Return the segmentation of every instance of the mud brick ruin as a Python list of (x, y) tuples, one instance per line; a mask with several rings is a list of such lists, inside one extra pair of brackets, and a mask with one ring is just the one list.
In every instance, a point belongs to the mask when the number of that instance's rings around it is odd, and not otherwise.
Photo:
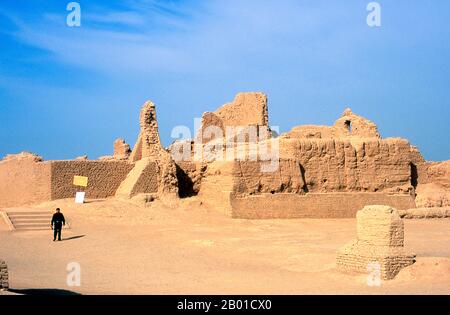
[(337, 256), (337, 266), (339, 270), (346, 272), (368, 273), (368, 267), (372, 264), (378, 264), (381, 278), (385, 280), (393, 279), (398, 274), (401, 269), (414, 263), (415, 261), (415, 255), (405, 251), (404, 246), (404, 229), (403, 222), (398, 213), (398, 211), (388, 206), (367, 206), (357, 213), (357, 239), (353, 242), (340, 249)]
[(6, 262), (2, 260), (0, 260), (0, 290), (8, 290), (9, 286), (9, 284), (8, 279), (9, 281), (8, 275), (8, 271)]
[(355, 114), (348, 108), (333, 126), (302, 125), (278, 136), (269, 128), (268, 99), (264, 93), (238, 93), (233, 101), (224, 105), (214, 112), (203, 113), (200, 127), (192, 140), (175, 142), (168, 148), (163, 147), (160, 140), (155, 105), (149, 101), (143, 105), (140, 116), (140, 131), (133, 149), (122, 139), (115, 140), (113, 154), (94, 161), (85, 157), (62, 161), (44, 161), (38, 156), (27, 152), (6, 156), (0, 163), (0, 207), (17, 206), (64, 198), (73, 198), (77, 189), (72, 183), (74, 175), (87, 176), (90, 182), (86, 190), (86, 198), (132, 198), (143, 194), (152, 198), (170, 199), (196, 196), (205, 204), (234, 218), (338, 218), (355, 217), (357, 211), (367, 205), (382, 204), (402, 210), (420, 207), (442, 207), (450, 205), (450, 162), (426, 162), (416, 147), (401, 138), (382, 138), (375, 123)]

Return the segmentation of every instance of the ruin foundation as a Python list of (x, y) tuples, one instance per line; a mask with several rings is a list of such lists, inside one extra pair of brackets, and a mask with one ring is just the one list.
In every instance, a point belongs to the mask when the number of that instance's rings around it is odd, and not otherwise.
[(403, 222), (400, 217), (397, 210), (388, 206), (370, 205), (365, 207), (357, 213), (357, 239), (339, 250), (337, 257), (337, 268), (343, 272), (368, 273), (370, 266), (379, 265), (381, 279), (387, 280), (392, 279), (398, 274), (401, 269), (414, 263), (415, 261), (415, 255), (407, 252), (404, 248), (404, 229)]

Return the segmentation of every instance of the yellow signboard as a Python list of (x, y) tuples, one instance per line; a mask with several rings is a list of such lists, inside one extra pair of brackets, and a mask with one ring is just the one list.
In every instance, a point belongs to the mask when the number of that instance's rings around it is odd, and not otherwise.
[(88, 177), (82, 176), (74, 176), (73, 184), (77, 186), (80, 186), (87, 187), (88, 181)]

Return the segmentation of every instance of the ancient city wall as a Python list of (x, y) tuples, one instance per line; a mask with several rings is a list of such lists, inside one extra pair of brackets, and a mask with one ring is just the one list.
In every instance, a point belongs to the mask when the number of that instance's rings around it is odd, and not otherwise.
[(19, 158), (6, 159), (0, 162), (0, 207), (19, 206), (29, 204), (37, 203), (50, 200), (51, 194), (51, 187), (50, 183), (51, 171), (51, 163), (38, 161), (31, 156), (25, 157)]
[[(103, 198), (113, 196), (121, 183), (132, 168), (133, 165), (124, 161), (51, 161), (51, 181), (51, 200), (74, 197), (77, 191), (86, 191), (86, 198)], [(82, 187), (77, 187), (73, 185), (73, 176), (84, 176), (88, 177), (88, 185), (86, 188)]]
[(377, 192), (405, 194), (411, 194), (417, 184), (410, 156), (411, 145), (404, 139), (367, 139), (363, 140), (311, 139), (279, 139), (280, 150), (278, 163), (273, 172), (263, 172), (261, 165), (268, 162), (253, 161), (247, 159), (234, 162), (234, 168), (233, 175), (235, 183), (235, 192), (241, 194), (275, 193), (340, 192)]
[(282, 193), (280, 194), (265, 194), (242, 197), (232, 195), (230, 199), (233, 218), (254, 219), (295, 218), (354, 218), (357, 211), (367, 205), (376, 204), (388, 205), (400, 210), (406, 209), (415, 208), (414, 197), (409, 195), (391, 195), (383, 193), (309, 193), (304, 195), (294, 194)]
[(308, 217), (333, 217), (337, 218), (354, 217), (356, 211), (369, 204), (384, 204), (400, 209), (415, 208), (414, 195), (413, 171), (411, 165), (411, 145), (405, 139), (379, 139), (375, 138), (355, 139), (285, 139), (281, 138), (278, 165), (273, 172), (264, 172), (261, 167), (262, 161), (240, 160), (224, 162), (216, 161), (207, 165), (207, 170), (203, 176), (199, 196), (205, 200), (215, 200), (214, 205), (235, 217), (244, 218), (285, 218)]

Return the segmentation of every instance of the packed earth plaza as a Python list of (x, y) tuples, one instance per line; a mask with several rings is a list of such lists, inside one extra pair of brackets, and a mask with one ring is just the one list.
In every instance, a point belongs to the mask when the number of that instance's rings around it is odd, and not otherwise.
[[(346, 294), (450, 294), (450, 161), (432, 162), (424, 160), (418, 148), (401, 138), (382, 138), (375, 123), (354, 113), (348, 107), (332, 126), (302, 125), (279, 135), (269, 124), (267, 96), (263, 93), (250, 92), (237, 94), (233, 101), (222, 106), (214, 112), (204, 112), (193, 139), (175, 141), (168, 149), (161, 146), (155, 106), (150, 100), (143, 105), (140, 115), (140, 132), (133, 148), (120, 138), (115, 141), (113, 154), (93, 161), (84, 156), (69, 160), (45, 161), (37, 155), (27, 152), (5, 156), (0, 162), (0, 294), (56, 293), (73, 294)], [(51, 242), (50, 222), (55, 208), (60, 208), (66, 219), (61, 242)]]

